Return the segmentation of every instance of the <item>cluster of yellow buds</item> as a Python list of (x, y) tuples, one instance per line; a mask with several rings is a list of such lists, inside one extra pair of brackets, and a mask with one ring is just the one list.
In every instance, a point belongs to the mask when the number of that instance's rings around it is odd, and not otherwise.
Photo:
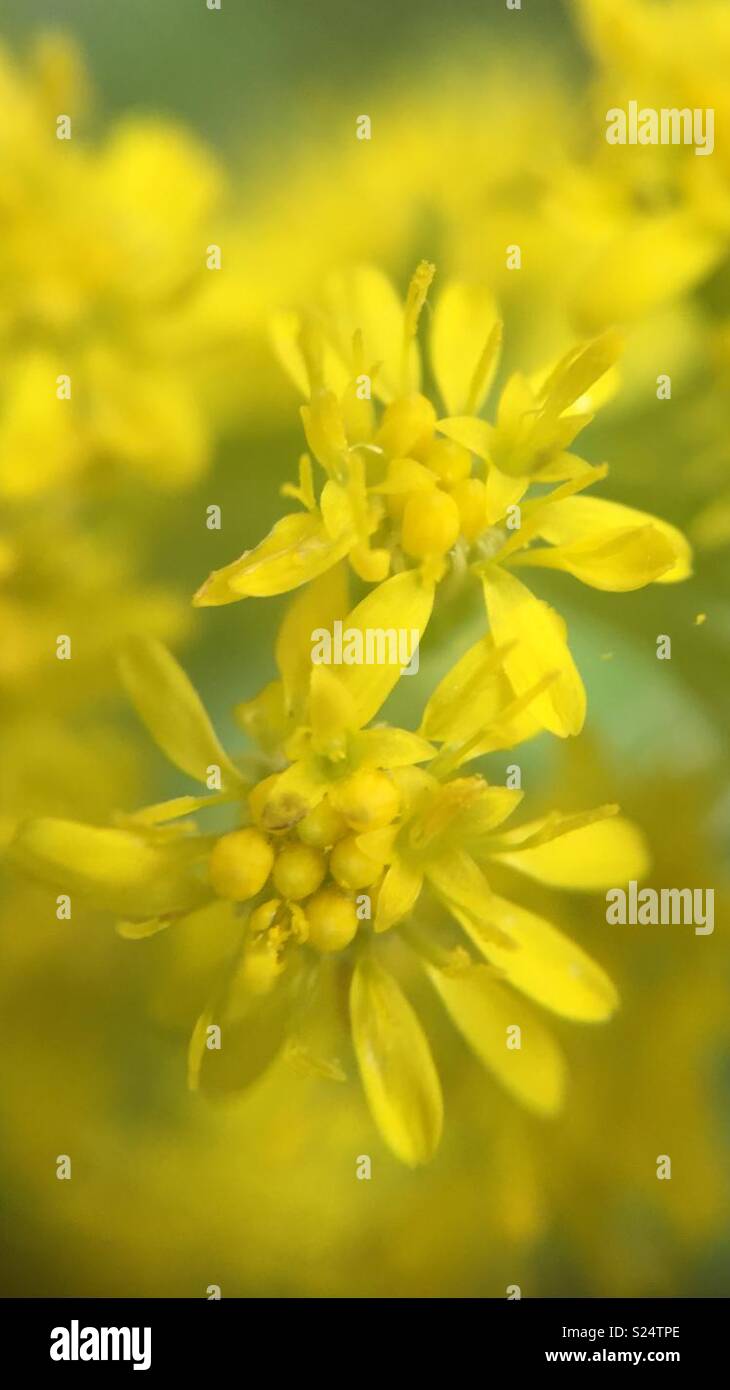
[(360, 848), (358, 836), (393, 824), (400, 809), (401, 795), (392, 777), (380, 769), (358, 771), (338, 785), (332, 794), (307, 811), (305, 803), (281, 804), (276, 795), (276, 773), (258, 785), (250, 795), (249, 803), (256, 825), (234, 831), (218, 840), (209, 860), (210, 885), (219, 896), (243, 903), (257, 896), (270, 883), (276, 896), (263, 901), (249, 917), (249, 931), (253, 942), (263, 938), (277, 952), (290, 937), (323, 952), (343, 950), (354, 939), (358, 923), (357, 905), (352, 895), (359, 889), (372, 889), (384, 871), (384, 861)]

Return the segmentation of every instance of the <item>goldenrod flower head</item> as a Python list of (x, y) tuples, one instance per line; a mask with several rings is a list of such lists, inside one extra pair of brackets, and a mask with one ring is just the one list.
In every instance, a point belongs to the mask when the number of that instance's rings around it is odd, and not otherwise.
[[(474, 732), (474, 708), (455, 696), (450, 674), (433, 694), (423, 721), (444, 745), (439, 754), (424, 735), (370, 723), (397, 678), (397, 670), (360, 665), (334, 673), (311, 665), (302, 636), (302, 613), (321, 616), (334, 604), (337, 584), (320, 582), (302, 593), (285, 619), (279, 641), (281, 703), (290, 714), (279, 745), (263, 727), (260, 760), (247, 774), (223, 750), (195, 690), (169, 653), (154, 641), (129, 644), (120, 663), (125, 684), (146, 725), (173, 764), (209, 788), (212, 772), (220, 791), (184, 797), (121, 817), (115, 829), (45, 819), (27, 822), (17, 833), (10, 856), (24, 872), (117, 913), (121, 934), (138, 939), (172, 926), (214, 901), (239, 903), (240, 941), (228, 972), (194, 1027), (189, 1056), (189, 1085), (217, 1094), (249, 1085), (283, 1049), (303, 1055), (294, 1041), (313, 1009), (318, 1013), (319, 1049), (311, 1063), (320, 1074), (342, 1076), (327, 1034), (349, 1002), (352, 1044), (372, 1114), (391, 1150), (409, 1166), (429, 1160), (440, 1139), (443, 1106), (439, 1078), (422, 1025), (393, 972), (389, 944), (396, 934), (426, 972), (452, 1019), (480, 1060), (517, 1099), (538, 1113), (553, 1114), (562, 1102), (566, 1074), (561, 1052), (525, 999), (578, 1022), (603, 1021), (616, 1007), (616, 992), (603, 970), (549, 922), (491, 889), (490, 864), (560, 887), (590, 890), (642, 873), (646, 858), (641, 835), (610, 806), (580, 816), (551, 815), (509, 831), (502, 828), (522, 797), (461, 769), (484, 745), (505, 739), (535, 696), (518, 701), (507, 690), (500, 655), (491, 650), (492, 701), (486, 721)], [(238, 827), (219, 835), (200, 831), (191, 817), (217, 805), (238, 806)], [(527, 1046), (512, 1053), (505, 1046), (505, 1029), (516, 1024), (525, 1030)], [(291, 812), (268, 825), (265, 807), (276, 798)], [(212, 1026), (220, 1031), (221, 1047), (207, 1046)], [(388, 583), (421, 584), (405, 572)], [(378, 588), (362, 604), (382, 601)], [(359, 605), (347, 618), (356, 625)]]
[[(493, 424), (480, 415), (498, 365), (502, 331), (493, 302), (475, 287), (449, 284), (435, 304), (431, 329), (431, 367), (447, 412), (440, 419), (431, 400), (420, 392), (421, 366), (415, 334), (435, 269), (425, 262), (416, 271), (403, 307), (388, 279), (373, 268), (361, 268), (329, 282), (325, 312), (317, 318), (290, 316), (275, 321), (275, 338), (283, 362), (310, 399), (302, 410), (307, 440), (326, 476), (318, 501), (309, 456), (301, 461), (299, 486), (284, 490), (305, 508), (282, 518), (262, 543), (205, 581), (194, 602), (206, 606), (290, 591), (332, 571), (345, 557), (362, 581), (380, 584), (389, 601), (392, 621), (405, 628), (418, 584), (422, 595), (421, 629), (427, 624), (435, 586), (452, 573), (481, 582), (491, 635), (497, 646), (509, 648), (502, 666), (515, 698), (551, 677), (531, 711), (536, 724), (562, 737), (580, 732), (585, 716), (585, 692), (571, 655), (562, 618), (527, 589), (514, 571), (525, 566), (560, 569), (595, 588), (619, 592), (682, 580), (690, 573), (690, 547), (675, 526), (617, 502), (584, 498), (583, 492), (607, 474), (570, 451), (577, 436), (590, 422), (600, 400), (613, 390), (622, 338), (612, 329), (568, 351), (553, 367), (532, 378), (514, 372), (500, 393)], [(353, 410), (361, 389), (368, 398)], [(376, 401), (385, 408), (378, 422)]]

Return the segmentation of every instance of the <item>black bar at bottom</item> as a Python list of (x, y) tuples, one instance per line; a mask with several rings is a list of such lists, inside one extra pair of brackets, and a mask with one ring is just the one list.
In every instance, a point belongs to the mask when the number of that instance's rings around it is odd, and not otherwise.
[(159, 1376), (173, 1373), (222, 1375), (221, 1383), (272, 1376), (278, 1381), (289, 1371), (329, 1383), (359, 1379), (365, 1374), (388, 1379), (401, 1361), (411, 1384), (420, 1366), (433, 1375), (438, 1361), (459, 1377), (465, 1372), (491, 1380), (495, 1374), (546, 1367), (641, 1369), (646, 1367), (697, 1371), (716, 1363), (721, 1374), (725, 1363), (727, 1299), (526, 1299), (370, 1300), (225, 1299), (216, 1300), (148, 1299), (6, 1299), (0, 1303), (1, 1336), (6, 1357), (16, 1353), (23, 1369), (50, 1385), (65, 1373), (94, 1385), (105, 1375)]

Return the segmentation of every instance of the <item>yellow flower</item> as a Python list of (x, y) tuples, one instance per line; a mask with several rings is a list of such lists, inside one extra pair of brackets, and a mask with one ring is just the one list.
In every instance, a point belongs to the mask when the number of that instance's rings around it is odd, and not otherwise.
[[(414, 951), (455, 1023), (482, 1062), (517, 1099), (540, 1114), (554, 1114), (564, 1097), (564, 1064), (554, 1041), (521, 995), (575, 1021), (605, 1020), (616, 1006), (616, 993), (604, 972), (550, 923), (492, 891), (483, 869), (488, 862), (561, 886), (590, 890), (642, 873), (645, 859), (642, 837), (610, 807), (575, 818), (554, 815), (510, 833), (500, 829), (521, 794), (453, 773), (473, 755), (479, 739), (454, 737), (438, 756), (423, 736), (383, 725), (366, 728), (399, 676), (395, 666), (312, 667), (306, 641), (312, 623), (343, 603), (323, 581), (301, 594), (284, 622), (278, 644), (281, 678), (262, 705), (250, 701), (241, 712), (242, 723), (259, 734), (264, 757), (239, 765), (226, 755), (190, 682), (167, 651), (154, 641), (136, 641), (122, 655), (122, 676), (139, 713), (168, 759), (214, 794), (181, 797), (122, 817), (114, 829), (43, 818), (21, 825), (10, 851), (14, 864), (30, 876), (117, 913), (124, 937), (145, 938), (218, 902), (226, 915), (232, 902), (241, 916), (238, 943), (192, 1033), (188, 1065), (189, 1085), (213, 1093), (238, 1090), (255, 1080), (281, 1052), (320, 1074), (342, 1080), (349, 1045), (341, 1027), (349, 999), (351, 1041), (373, 1117), (394, 1153), (409, 1166), (428, 1161), (438, 1144), (442, 1122), (441, 1087), (426, 1035), (397, 978), (398, 950)], [(428, 616), (419, 574), (407, 571), (375, 590), (346, 618), (350, 628), (383, 615), (389, 585), (409, 584), (413, 615)], [(198, 832), (191, 815), (224, 804), (238, 804), (239, 826), (220, 834)], [(485, 737), (503, 738), (529, 697), (500, 706), (497, 692)], [(435, 707), (449, 709), (449, 690), (434, 694)], [(454, 942), (447, 920), (464, 933)], [(520, 1046), (507, 1046), (520, 1029)]]
[[(90, 141), (84, 67), (71, 42), (48, 36), (36, 42), (23, 68), (0, 46), (0, 95), (3, 107), (14, 112), (13, 131), (0, 132), (0, 198), (4, 229), (0, 261), (3, 283), (11, 287), (3, 308), (0, 356), (3, 366), (0, 429), (0, 494), (23, 499), (67, 483), (102, 462), (120, 464), (152, 484), (175, 487), (190, 483), (207, 464), (212, 439), (204, 364), (223, 333), (205, 298), (213, 274), (206, 269), (206, 249), (222, 211), (224, 178), (212, 154), (179, 126), (159, 118), (127, 117), (117, 122), (100, 143)], [(70, 113), (71, 139), (57, 139), (58, 113)]]
[[(308, 443), (328, 477), (317, 502), (308, 455), (301, 463), (299, 488), (286, 488), (306, 509), (284, 517), (261, 544), (209, 578), (194, 599), (201, 606), (292, 590), (331, 570), (345, 555), (361, 579), (380, 582), (392, 567), (432, 587), (449, 572), (481, 577), (492, 637), (497, 645), (512, 644), (503, 666), (515, 695), (522, 696), (546, 674), (556, 677), (532, 709), (538, 725), (562, 737), (580, 732), (585, 716), (585, 692), (568, 647), (565, 625), (558, 614), (531, 594), (511, 570), (524, 565), (562, 569), (596, 589), (630, 591), (652, 582), (675, 583), (690, 574), (690, 548), (678, 529), (644, 512), (607, 501), (577, 495), (605, 475), (568, 450), (611, 385), (621, 340), (612, 330), (570, 351), (550, 370), (532, 381), (513, 373), (501, 393), (493, 426), (476, 414), (485, 400), (498, 363), (502, 329), (490, 297), (461, 283), (448, 286), (436, 304), (431, 331), (431, 366), (449, 415), (439, 419), (432, 402), (418, 391), (421, 369), (416, 340), (418, 322), (435, 269), (424, 261), (415, 272), (404, 306), (385, 276), (365, 267), (332, 279), (327, 289), (327, 314), (317, 323), (291, 315), (277, 321), (275, 334), (283, 361), (310, 399), (302, 411)], [(554, 491), (524, 500), (531, 485), (558, 484)], [(400, 605), (394, 601), (391, 622), (407, 627)], [(378, 421), (370, 393), (385, 407)]]

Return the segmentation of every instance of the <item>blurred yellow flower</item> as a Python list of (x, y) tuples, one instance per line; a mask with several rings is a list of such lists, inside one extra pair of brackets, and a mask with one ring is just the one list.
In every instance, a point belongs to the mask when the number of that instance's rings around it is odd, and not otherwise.
[[(15, 119), (0, 135), (0, 204), (4, 225), (0, 272), (7, 291), (0, 321), (0, 359), (4, 368), (0, 401), (0, 493), (19, 500), (68, 483), (81, 474), (119, 464), (153, 486), (176, 487), (190, 483), (208, 463), (212, 430), (205, 395), (205, 363), (219, 340), (218, 318), (207, 323), (201, 307), (207, 293), (207, 252), (222, 213), (224, 178), (215, 158), (197, 139), (169, 120), (134, 116), (119, 120), (101, 144), (89, 142), (85, 73), (72, 41), (54, 36), (37, 39), (25, 68), (0, 49), (0, 100)], [(58, 124), (69, 119), (68, 139)]]

